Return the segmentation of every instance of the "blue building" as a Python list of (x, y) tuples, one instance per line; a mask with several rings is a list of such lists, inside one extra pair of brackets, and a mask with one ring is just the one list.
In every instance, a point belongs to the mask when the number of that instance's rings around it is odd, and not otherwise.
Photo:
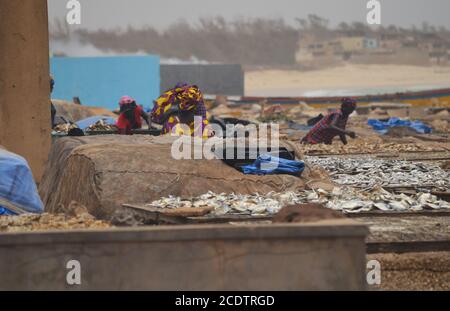
[(124, 95), (128, 95), (136, 99), (137, 103), (147, 108), (152, 107), (154, 101), (160, 94), (160, 60), (158, 56), (119, 56), (117, 57), (55, 57), (51, 58), (51, 72), (55, 80), (55, 86), (52, 97), (56, 99), (60, 99), (72, 101), (74, 97), (79, 97), (83, 105), (103, 107), (112, 110), (118, 108), (119, 99)]

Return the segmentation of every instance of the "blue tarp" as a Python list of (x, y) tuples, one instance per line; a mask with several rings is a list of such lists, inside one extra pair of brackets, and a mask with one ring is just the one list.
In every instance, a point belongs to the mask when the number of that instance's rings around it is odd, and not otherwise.
[(368, 125), (372, 127), (375, 131), (381, 134), (386, 134), (390, 128), (395, 127), (410, 127), (419, 133), (427, 134), (432, 132), (432, 128), (426, 125), (420, 121), (416, 121), (402, 120), (398, 118), (391, 118), (386, 122), (374, 119), (368, 119)]
[(42, 213), (44, 209), (42, 202), (38, 194), (37, 188), (30, 169), (25, 159), (17, 155), (2, 149), (0, 149), (0, 215), (30, 213)]
[(7, 216), (16, 215), (16, 214), (5, 208), (0, 206), (0, 216)]
[(112, 118), (113, 117), (101, 116), (93, 116), (76, 122), (76, 124), (80, 129), (84, 130), (90, 126), (101, 120), (104, 120), (105, 123), (109, 125), (113, 125), (116, 123), (116, 119)]
[(252, 165), (241, 166), (244, 174), (254, 174), (258, 175), (275, 174), (286, 174), (299, 175), (304, 169), (304, 162), (284, 159), (268, 155), (262, 155), (258, 157)]

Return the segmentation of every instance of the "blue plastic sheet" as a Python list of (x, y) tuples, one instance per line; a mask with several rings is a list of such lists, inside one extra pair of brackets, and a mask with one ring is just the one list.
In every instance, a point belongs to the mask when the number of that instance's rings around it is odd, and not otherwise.
[(76, 122), (76, 124), (80, 129), (84, 130), (90, 126), (101, 120), (102, 120), (108, 125), (113, 125), (116, 123), (116, 119), (111, 117), (105, 116), (93, 116)]
[(298, 175), (303, 172), (305, 164), (301, 161), (297, 161), (284, 159), (268, 155), (262, 155), (257, 158), (253, 164), (244, 166), (241, 167), (245, 175), (246, 174), (254, 174), (258, 175), (275, 174), (285, 174)]
[(386, 134), (390, 128), (402, 126), (403, 127), (409, 127), (413, 129), (419, 133), (427, 134), (432, 132), (432, 128), (424, 124), (423, 122), (419, 121), (402, 120), (398, 118), (391, 118), (386, 122), (374, 119), (368, 119), (368, 125), (372, 127), (375, 131), (381, 134)]
[(0, 206), (0, 216), (9, 216), (16, 215), (16, 214), (9, 210), (5, 208)]
[(0, 149), (0, 215), (4, 215), (28, 213), (42, 213), (44, 209), (43, 205), (38, 193), (37, 188), (30, 169), (25, 159), (17, 155), (2, 149)]

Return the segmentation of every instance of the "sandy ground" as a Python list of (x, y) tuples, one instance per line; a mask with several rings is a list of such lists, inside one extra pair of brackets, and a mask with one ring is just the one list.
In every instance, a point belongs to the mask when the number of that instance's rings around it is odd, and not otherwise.
[(245, 91), (248, 96), (289, 96), (354, 95), (370, 93), (383, 93), (408, 89), (415, 90), (445, 87), (450, 87), (450, 67), (425, 67), (390, 65), (345, 65), (347, 66), (313, 71), (266, 70), (245, 72)]
[(381, 282), (380, 286), (370, 286), (369, 290), (392, 290), (396, 291), (400, 290), (429, 291), (435, 290), (446, 291), (450, 290), (450, 252), (430, 252), (428, 253), (385, 254), (375, 254), (367, 256), (367, 260), (379, 260), (381, 267)]

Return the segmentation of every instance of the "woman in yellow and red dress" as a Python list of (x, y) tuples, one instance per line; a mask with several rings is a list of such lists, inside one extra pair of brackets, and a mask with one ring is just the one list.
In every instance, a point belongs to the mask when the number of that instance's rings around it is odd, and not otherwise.
[[(166, 91), (155, 101), (151, 116), (152, 121), (163, 126), (162, 133), (165, 134), (171, 133), (176, 134), (189, 134), (184, 131), (180, 130), (182, 123), (188, 126), (190, 130), (190, 134), (193, 135), (198, 132), (202, 132), (202, 136), (210, 136), (205, 134), (205, 128), (208, 124), (206, 108), (204, 103), (203, 94), (196, 85), (190, 85), (183, 83), (179, 83), (173, 88)], [(199, 122), (195, 122), (195, 119), (200, 120), (200, 125)]]

